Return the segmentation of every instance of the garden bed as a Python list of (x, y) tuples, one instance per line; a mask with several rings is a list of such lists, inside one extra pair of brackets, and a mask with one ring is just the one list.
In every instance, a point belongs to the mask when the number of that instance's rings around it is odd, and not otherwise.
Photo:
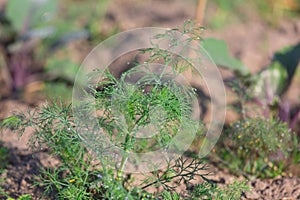
[[(256, 73), (269, 64), (274, 53), (283, 47), (297, 44), (300, 40), (300, 22), (299, 18), (291, 18), (279, 20), (275, 25), (270, 25), (255, 14), (250, 13), (246, 13), (248, 19), (245, 21), (235, 22), (218, 30), (209, 30), (205, 31), (203, 37), (213, 37), (225, 40), (229, 48), (230, 53), (235, 57), (239, 59), (249, 68), (252, 73)], [(24, 194), (31, 194), (34, 200), (40, 198), (44, 189), (34, 185), (35, 177), (40, 174), (40, 167), (53, 168), (59, 164), (58, 160), (50, 156), (48, 150), (42, 149), (33, 153), (27, 149), (27, 142), (31, 138), (32, 130), (28, 129), (20, 138), (15, 134), (10, 131), (4, 131), (0, 137), (0, 141), (3, 141), (3, 146), (8, 149), (8, 164), (1, 176), (5, 181), (2, 188), (10, 197), (17, 198)], [(191, 1), (174, 1), (170, 9), (170, 1), (133, 1), (116, 0), (115, 3), (109, 5), (103, 23), (103, 27), (102, 31), (107, 34), (112, 31), (112, 27), (117, 27), (121, 31), (133, 28), (152, 26), (172, 27), (181, 25), (186, 19), (195, 17), (195, 4)], [(248, 180), (247, 185), (250, 185), (250, 190), (242, 194), (242, 199), (283, 199), (287, 200), (300, 199), (300, 169), (294, 166), (285, 176), (281, 175), (271, 179), (254, 178), (253, 180)], [(43, 100), (44, 96), (33, 96), (36, 94), (27, 94), (30, 98), (13, 99), (9, 97), (5, 97), (0, 103), (0, 119), (10, 116), (14, 111), (21, 112), (25, 112), (28, 108), (31, 110), (36, 106), (40, 106), (45, 104)], [(241, 175), (233, 175), (230, 170), (223, 169), (217, 161), (208, 161), (208, 171), (213, 172), (207, 177), (222, 188), (226, 185), (231, 184), (236, 180), (242, 181), (247, 179)], [(288, 99), (292, 106), (299, 104), (300, 89), (299, 85), (300, 81), (300, 75), (296, 74), (291, 85), (284, 95), (284, 99)], [(79, 53), (83, 50), (85, 52), (92, 48), (90, 43), (84, 43), (75, 44), (75, 48), (70, 48), (71, 56), (76, 60), (81, 60), (86, 56)], [(225, 119), (227, 123), (235, 121), (239, 116), (229, 111)], [(223, 78), (229, 79), (233, 77), (233, 73), (223, 70), (222, 71)], [(209, 9), (207, 16), (215, 10)], [(0, 96), (5, 96), (7, 91), (4, 91)], [(87, 46), (82, 47), (82, 44)]]

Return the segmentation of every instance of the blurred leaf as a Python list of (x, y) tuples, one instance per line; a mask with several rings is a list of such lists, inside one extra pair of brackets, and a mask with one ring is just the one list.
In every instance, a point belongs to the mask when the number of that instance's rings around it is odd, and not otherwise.
[(7, 8), (6, 13), (7, 17), (12, 23), (15, 29), (17, 29), (19, 32), (26, 31), (48, 21), (52, 18), (54, 17), (57, 7), (57, 1), (55, 0), (21, 0), (23, 1), (17, 0), (9, 0), (7, 4)]
[(288, 74), (288, 85), (292, 79), (294, 75), (298, 65), (300, 61), (300, 43), (296, 44), (298, 45), (286, 47), (282, 49), (275, 53), (273, 60), (273, 62), (279, 62), (284, 67)]
[(63, 79), (67, 81), (74, 82), (77, 72), (79, 68), (79, 64), (75, 63), (68, 59), (59, 60), (57, 59), (49, 59), (46, 65), (46, 69), (47, 73), (57, 78)]
[(248, 76), (250, 73), (249, 69), (245, 66), (238, 60), (229, 55), (229, 53), (228, 48), (226, 44), (223, 40), (219, 40), (214, 38), (205, 38), (202, 44), (204, 48), (208, 53), (214, 62), (218, 65), (224, 68), (226, 68), (233, 71), (238, 74), (244, 76)]
[(48, 99), (56, 99), (61, 98), (64, 102), (68, 102), (71, 103), (72, 97), (72, 87), (67, 85), (66, 83), (60, 82), (50, 82), (45, 84), (44, 93)]
[(296, 44), (298, 45), (285, 47), (275, 53), (272, 63), (265, 69), (258, 74), (254, 78), (255, 83), (254, 88), (254, 93), (256, 97), (267, 98), (271, 101), (275, 96), (279, 96), (283, 94), (289, 86), (294, 76), (300, 61), (300, 44)]
[(255, 96), (264, 99), (264, 98), (268, 98), (268, 100), (272, 101), (274, 97), (279, 95), (283, 93), (287, 85), (288, 75), (286, 68), (280, 62), (276, 61), (275, 61), (267, 68), (262, 71), (259, 74), (258, 73), (254, 79), (255, 80), (255, 84), (253, 90)]

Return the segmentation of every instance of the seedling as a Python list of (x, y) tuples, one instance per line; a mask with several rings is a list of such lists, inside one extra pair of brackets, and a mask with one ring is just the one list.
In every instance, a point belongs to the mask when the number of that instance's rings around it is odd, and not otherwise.
[(227, 128), (224, 133), (223, 138), (220, 142), (219, 146), (216, 149), (216, 155), (221, 163), (239, 175), (243, 175), (249, 178), (254, 177), (260, 177), (264, 178), (269, 177), (275, 177), (279, 175), (287, 175), (287, 169), (289, 165), (298, 164), (296, 163), (289, 163), (291, 158), (296, 157), (293, 155), (297, 150), (297, 136), (289, 130), (286, 123), (281, 122), (277, 119), (271, 118), (271, 119), (256, 117), (258, 118), (248, 118), (234, 123)]

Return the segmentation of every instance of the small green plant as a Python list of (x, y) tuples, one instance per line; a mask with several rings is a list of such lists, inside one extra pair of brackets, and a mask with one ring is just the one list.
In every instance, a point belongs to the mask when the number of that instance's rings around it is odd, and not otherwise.
[(274, 177), (280, 175), (284, 175), (288, 164), (287, 162), (297, 148), (297, 147), (294, 143), (296, 136), (291, 132), (286, 123), (282, 122), (275, 118), (269, 118), (258, 117), (254, 118), (249, 118), (235, 122), (225, 129), (223, 137), (220, 141), (220, 146), (217, 147), (216, 154), (226, 166), (236, 173), (248, 176), (248, 177), (252, 176), (265, 178), (268, 177)]
[(209, 183), (199, 184), (196, 185), (189, 191), (191, 195), (190, 199), (205, 199), (209, 200), (218, 199), (225, 200), (240, 199), (243, 192), (246, 192), (250, 190), (250, 188), (246, 183), (245, 181), (241, 182), (235, 181), (234, 183), (226, 185), (227, 186), (222, 187), (218, 187), (214, 184)]
[[(217, 156), (223, 164), (230, 168), (236, 173), (242, 174), (246, 176), (273, 177), (287, 174), (287, 169), (289, 165), (299, 164), (299, 146), (297, 143), (299, 136), (292, 131), (298, 132), (296, 125), (299, 120), (299, 107), (293, 107), (280, 96), (287, 90), (296, 71), (299, 61), (299, 44), (281, 50), (275, 53), (274, 57), (270, 65), (257, 74), (251, 75), (247, 67), (235, 59), (228, 56), (227, 48), (224, 42), (214, 39), (205, 39), (204, 45), (212, 58), (218, 65), (234, 72), (236, 76), (234, 80), (226, 81), (236, 95), (238, 100), (232, 105), (237, 111), (241, 115), (242, 119), (228, 126), (225, 130), (220, 143), (221, 145), (216, 148)], [(256, 114), (261, 113), (262, 117), (251, 117), (251, 114)], [(250, 111), (247, 103), (253, 103)], [(218, 47), (218, 52), (213, 49)]]
[[(265, 178), (274, 177), (280, 175), (291, 175), (289, 168), (294, 165), (299, 165), (299, 130), (296, 125), (299, 121), (300, 112), (299, 105), (292, 107), (289, 102), (284, 99), (283, 95), (289, 87), (298, 68), (300, 59), (299, 55), (300, 45), (298, 44), (285, 48), (275, 53), (271, 63), (257, 74), (251, 74), (248, 68), (239, 61), (229, 55), (226, 44), (222, 41), (212, 38), (208, 38), (203, 41), (203, 45), (217, 65), (232, 71), (235, 75), (235, 79), (225, 81), (236, 95), (238, 100), (231, 105), (239, 115), (240, 113), (242, 119), (231, 124), (226, 127), (223, 136), (215, 150), (214, 158), (218, 159), (219, 166), (224, 166), (231, 169), (232, 172), (249, 177), (260, 177)], [(260, 117), (258, 117), (257, 113), (260, 113)], [(251, 107), (247, 106), (251, 103)], [(257, 115), (253, 118), (253, 114)]]
[[(125, 79), (137, 73), (141, 73), (142, 70), (132, 69), (122, 75), (119, 81), (114, 78), (111, 74), (104, 74), (104, 82), (97, 86), (98, 88), (106, 85), (104, 89), (96, 90), (92, 92), (96, 97), (96, 108), (105, 114), (99, 117), (100, 126), (109, 136), (111, 142), (122, 149), (126, 152), (123, 156), (119, 170), (119, 174), (121, 175), (128, 158), (127, 153), (133, 150), (139, 153), (150, 151), (162, 148), (167, 148), (172, 138), (179, 131), (180, 127), (189, 127), (197, 130), (198, 123), (191, 120), (184, 124), (191, 114), (190, 104), (191, 103), (189, 98), (193, 98), (194, 92), (190, 89), (176, 86), (174, 82), (167, 80), (164, 82), (158, 79), (159, 78), (156, 74), (147, 75), (135, 85), (125, 81)], [(143, 129), (154, 127), (153, 132), (158, 134), (151, 138), (139, 138), (135, 136)]]
[[(33, 149), (47, 148), (50, 154), (60, 159), (60, 164), (54, 168), (42, 169), (42, 174), (37, 180), (37, 184), (44, 188), (46, 197), (57, 199), (182, 199), (182, 194), (175, 190), (180, 185), (184, 185), (187, 190), (192, 186), (191, 181), (197, 177), (201, 178), (205, 183), (209, 181), (206, 176), (208, 172), (204, 163), (197, 158), (171, 157), (165, 158), (166, 166), (162, 169), (155, 163), (150, 163), (150, 173), (144, 173), (142, 180), (137, 180), (140, 184), (136, 185), (133, 174), (125, 169), (128, 163), (133, 163), (138, 166), (143, 163), (143, 157), (130, 157), (131, 151), (141, 155), (146, 152), (159, 150), (175, 152), (182, 146), (170, 145), (179, 130), (186, 134), (177, 140), (184, 142), (191, 130), (197, 132), (199, 121), (190, 119), (192, 112), (192, 104), (196, 96), (195, 90), (189, 86), (180, 84), (175, 80), (180, 74), (191, 67), (189, 62), (171, 54), (167, 51), (155, 48), (145, 49), (141, 53), (150, 53), (150, 58), (141, 65), (137, 65), (117, 78), (108, 70), (93, 71), (88, 78), (97, 82), (93, 82), (84, 89), (84, 98), (89, 97), (92, 101), (75, 104), (72, 111), (71, 105), (67, 106), (60, 101), (47, 104), (41, 108), (27, 113), (21, 113), (3, 120), (2, 127), (9, 128), (21, 134), (30, 126), (34, 132), (28, 145)], [(199, 41), (198, 29), (194, 29), (190, 21), (185, 26), (183, 33), (192, 35), (192, 39)], [(146, 63), (156, 60), (163, 60), (164, 64), (160, 73), (151, 69)], [(168, 39), (172, 41), (171, 45), (178, 43), (171, 31), (156, 37), (155, 39)], [(146, 129), (153, 133), (152, 137), (137, 137)], [(233, 200), (239, 198), (241, 190), (237, 190), (235, 194), (230, 194)], [(120, 157), (114, 157), (114, 151), (107, 151), (111, 149), (121, 151)], [(199, 193), (189, 193), (187, 197), (196, 198)], [(80, 118), (73, 116), (79, 109)], [(139, 77), (138, 81), (134, 81), (130, 78)], [(208, 189), (211, 190), (211, 186), (205, 185)], [(157, 188), (157, 192), (149, 192)]]
[(9, 200), (32, 200), (32, 196), (28, 194), (24, 194), (26, 195), (23, 195), (17, 198), (18, 199), (10, 198), (10, 197), (6, 199)]
[(8, 121), (6, 120), (5, 126), (12, 127), (16, 125), (15, 130), (24, 131), (26, 127), (31, 127), (36, 131), (31, 139), (30, 145), (33, 149), (48, 148), (51, 154), (57, 157), (61, 160), (61, 164), (53, 169), (43, 169), (42, 174), (37, 180), (37, 184), (45, 188), (45, 195), (61, 199), (89, 199), (94, 198), (99, 199), (122, 199), (126, 198), (131, 199), (139, 199), (141, 198), (154, 199), (156, 195), (146, 192), (144, 189), (151, 187), (158, 187), (162, 186), (166, 191), (172, 191), (175, 189), (169, 185), (175, 179), (181, 179), (178, 183), (183, 182), (186, 184), (195, 177), (199, 176), (205, 179), (206, 172), (202, 172), (205, 168), (202, 162), (195, 159), (189, 161), (182, 158), (174, 163), (169, 165), (166, 170), (160, 171), (155, 171), (145, 179), (142, 186), (138, 187), (134, 187), (129, 184), (131, 180), (126, 178), (125, 174), (118, 168), (112, 168), (107, 164), (101, 165), (101, 161), (95, 163), (95, 159), (84, 146), (80, 135), (73, 126), (72, 117), (69, 106), (65, 106), (57, 104), (50, 104), (41, 109), (27, 115), (21, 114), (16, 117), (12, 118)]
[[(73, 111), (80, 110), (81, 121), (73, 115), (71, 105), (67, 106), (60, 102), (53, 102), (31, 112), (18, 114), (3, 120), (2, 127), (12, 129), (22, 134), (28, 126), (35, 130), (29, 144), (32, 149), (47, 148), (51, 154), (59, 159), (60, 163), (56, 168), (42, 169), (42, 175), (37, 179), (37, 184), (43, 187), (47, 196), (56, 199), (158, 199), (163, 197), (172, 199), (181, 198), (181, 194), (176, 191), (177, 186), (184, 184), (186, 188), (192, 186), (191, 181), (198, 176), (207, 182), (207, 173), (206, 167), (202, 160), (195, 158), (172, 157), (164, 158), (167, 164), (163, 169), (159, 169), (156, 163), (150, 163), (151, 173), (145, 173), (140, 185), (136, 185), (131, 173), (125, 170), (127, 164), (132, 161), (131, 152), (136, 152), (138, 156), (149, 151), (158, 150), (176, 152), (182, 146), (170, 145), (178, 131), (185, 133), (184, 138), (179, 138), (183, 143), (191, 130), (197, 132), (199, 121), (189, 119), (192, 114), (192, 103), (196, 96), (195, 90), (191, 87), (177, 83), (175, 79), (191, 65), (179, 65), (180, 59), (163, 50), (153, 48), (142, 51), (148, 53), (152, 53), (148, 61), (160, 59), (165, 62), (161, 74), (151, 70), (149, 66), (145, 64), (139, 65), (125, 72), (118, 79), (108, 70), (94, 71), (88, 79), (98, 78), (96, 82), (92, 82), (84, 91), (85, 97), (90, 97), (94, 101), (73, 105)], [(155, 134), (151, 138), (137, 136), (146, 129)], [(194, 28), (187, 24), (183, 34), (194, 34)], [(170, 32), (169, 32), (158, 37), (170, 37), (175, 44), (179, 44)], [(120, 157), (113, 157), (112, 148), (122, 150)], [(143, 163), (143, 157), (135, 157), (134, 162), (137, 166)], [(149, 192), (149, 188), (161, 189), (157, 193)], [(132, 78), (140, 77), (138, 81), (132, 82)], [(96, 110), (97, 116), (92, 118)]]

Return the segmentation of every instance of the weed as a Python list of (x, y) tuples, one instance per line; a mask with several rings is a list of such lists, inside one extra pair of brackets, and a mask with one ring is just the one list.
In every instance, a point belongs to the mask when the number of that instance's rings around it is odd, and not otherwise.
[(194, 186), (190, 192), (191, 194), (191, 198), (189, 199), (206, 199), (210, 200), (215, 199), (229, 200), (236, 199), (240, 199), (242, 193), (250, 190), (250, 188), (246, 183), (245, 181), (241, 182), (235, 181), (234, 183), (226, 185), (226, 186), (222, 188), (210, 183), (198, 184)]
[(246, 176), (253, 175), (256, 177), (273, 177), (285, 174), (283, 173), (287, 166), (286, 162), (288, 159), (297, 148), (293, 142), (297, 137), (293, 134), (292, 134), (286, 123), (281, 122), (275, 118), (264, 118), (259, 117), (255, 118), (249, 118), (235, 122), (228, 127), (225, 131), (219, 147), (217, 149), (216, 154), (220, 157), (224, 164), (228, 165), (228, 167), (236, 173), (246, 175)]

